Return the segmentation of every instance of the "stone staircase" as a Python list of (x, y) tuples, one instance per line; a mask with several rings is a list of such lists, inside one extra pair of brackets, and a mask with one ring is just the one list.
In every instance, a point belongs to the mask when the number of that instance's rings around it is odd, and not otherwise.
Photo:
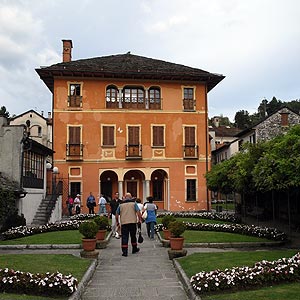
[(39, 206), (31, 224), (32, 226), (36, 226), (43, 225), (47, 224), (51, 216), (51, 215), (56, 203), (56, 197), (55, 199), (54, 195), (47, 195), (46, 198), (42, 199), (42, 200)]

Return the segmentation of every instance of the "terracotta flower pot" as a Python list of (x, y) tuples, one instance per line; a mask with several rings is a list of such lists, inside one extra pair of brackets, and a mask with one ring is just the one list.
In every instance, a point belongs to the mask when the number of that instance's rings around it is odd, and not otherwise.
[(172, 237), (170, 237), (170, 246), (172, 250), (181, 250), (183, 249), (184, 239), (183, 237), (176, 238)]
[(83, 238), (82, 241), (82, 246), (84, 251), (94, 251), (96, 247), (96, 241), (98, 240), (94, 239), (87, 239)]
[(170, 231), (167, 229), (163, 229), (164, 239), (169, 240), (170, 238)]
[(96, 235), (96, 239), (99, 240), (104, 240), (106, 235), (106, 231), (108, 230), (98, 230), (97, 234)]

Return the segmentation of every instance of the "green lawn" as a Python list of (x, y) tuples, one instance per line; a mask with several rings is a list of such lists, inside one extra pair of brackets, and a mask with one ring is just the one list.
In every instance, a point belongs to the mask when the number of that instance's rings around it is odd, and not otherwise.
[(230, 203), (224, 204), (226, 203), (221, 203), (219, 204), (213, 204), (212, 203), (211, 208), (216, 210), (216, 206), (222, 206), (222, 211), (231, 210), (235, 211), (233, 210), (235, 210), (235, 205), (234, 203)]
[[(23, 272), (38, 273), (43, 273), (48, 272), (53, 273), (57, 271), (65, 275), (71, 274), (75, 277), (80, 281), (83, 276), (92, 262), (88, 259), (84, 259), (68, 254), (19, 254), (18, 255), (12, 254), (2, 254), (0, 257), (0, 268), (6, 268), (23, 271)], [(4, 293), (0, 294), (0, 299), (33, 300), (40, 300), (63, 299), (67, 299), (66, 297), (62, 298), (52, 298), (39, 296), (21, 295), (8, 294)]]
[(2, 241), (1, 240), (0, 245), (16, 245), (21, 244), (19, 245), (30, 244), (80, 244), (81, 242), (82, 235), (80, 234), (78, 230), (68, 230), (64, 231), (56, 231), (43, 233), (15, 239)]
[(242, 242), (271, 242), (268, 239), (251, 236), (233, 233), (224, 232), (206, 231), (202, 231), (186, 230), (183, 235), (185, 239), (185, 243), (221, 243)]
[[(285, 257), (290, 257), (296, 254), (297, 250), (272, 250), (268, 251), (250, 251), (214, 253), (197, 253), (178, 259), (178, 261), (189, 278), (197, 273), (201, 271), (209, 271), (217, 269), (224, 270), (222, 269), (240, 266), (252, 266), (254, 263), (265, 259), (270, 261)], [(241, 291), (235, 291), (231, 293), (227, 291), (212, 295), (201, 295), (201, 299), (206, 300), (229, 300), (241, 300), (239, 299), (248, 300), (283, 300), (281, 299), (290, 300), (299, 299), (300, 287), (299, 283), (288, 283), (270, 287), (265, 287), (257, 290)]]
[(300, 299), (300, 283), (288, 283), (284, 284), (278, 285), (262, 288), (258, 290), (239, 291), (232, 293), (225, 292), (221, 294), (217, 294), (206, 296), (201, 296), (201, 300), (260, 300), (295, 300)]
[(85, 259), (69, 254), (17, 254), (19, 255), (11, 254), (2, 254), (0, 257), (0, 268), (7, 268), (26, 272), (35, 273), (42, 273), (49, 272), (51, 273), (59, 271), (61, 273), (65, 275), (71, 274), (78, 279), (81, 279), (84, 274), (89, 266), (92, 260)]

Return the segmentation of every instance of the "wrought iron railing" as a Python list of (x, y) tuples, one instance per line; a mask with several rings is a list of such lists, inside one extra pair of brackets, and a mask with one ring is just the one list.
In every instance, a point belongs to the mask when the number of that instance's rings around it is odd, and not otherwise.
[(138, 159), (142, 159), (142, 145), (126, 145), (126, 159), (130, 160), (130, 159), (134, 160)]
[(189, 159), (197, 159), (198, 157), (198, 146), (196, 145), (184, 145), (183, 148), (183, 157)]

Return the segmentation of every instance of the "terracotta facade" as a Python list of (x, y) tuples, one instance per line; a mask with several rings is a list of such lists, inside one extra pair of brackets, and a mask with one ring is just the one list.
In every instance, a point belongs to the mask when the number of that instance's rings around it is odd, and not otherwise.
[[(88, 75), (84, 72), (55, 76), (53, 70), (49, 77), (42, 68), (38, 73), (53, 93), (53, 133), (54, 165), (58, 167), (61, 177), (68, 177), (70, 195), (77, 193), (82, 194), (83, 212), (87, 211), (85, 203), (90, 191), (96, 196), (102, 193), (109, 199), (118, 191), (121, 197), (128, 191), (145, 202), (147, 196), (152, 195), (159, 208), (172, 211), (191, 210), (207, 210), (209, 201), (204, 175), (210, 166), (210, 149), (208, 137), (207, 114), (207, 82), (192, 80), (165, 80), (156, 76), (144, 79), (138, 76), (122, 79), (119, 73), (109, 78)], [(220, 75), (218, 82), (225, 78)], [(73, 62), (66, 62), (62, 64), (70, 64)], [(51, 83), (47, 82), (50, 77)]]

